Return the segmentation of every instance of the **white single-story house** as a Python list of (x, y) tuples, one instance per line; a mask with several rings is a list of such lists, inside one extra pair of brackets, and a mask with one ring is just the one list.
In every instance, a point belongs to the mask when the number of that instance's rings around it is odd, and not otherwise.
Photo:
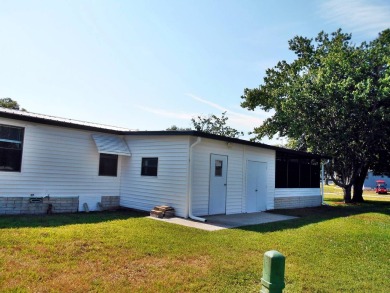
[(195, 218), (205, 215), (246, 213), (276, 209), (317, 206), (321, 205), (322, 200), (320, 188), (320, 156), (253, 142), (194, 131), (133, 131), (129, 129), (109, 126), (8, 109), (0, 108), (0, 214), (36, 213), (47, 212), (69, 212), (100, 209), (104, 206), (117, 205), (149, 212), (155, 205), (168, 205), (174, 207), (177, 216)]

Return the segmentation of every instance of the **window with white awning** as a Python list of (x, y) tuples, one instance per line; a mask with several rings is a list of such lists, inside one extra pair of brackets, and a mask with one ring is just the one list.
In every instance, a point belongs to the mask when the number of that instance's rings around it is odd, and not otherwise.
[(121, 137), (112, 135), (94, 134), (92, 136), (95, 142), (97, 149), (99, 153), (110, 154), (126, 156), (131, 156), (131, 154), (128, 146), (124, 139)]

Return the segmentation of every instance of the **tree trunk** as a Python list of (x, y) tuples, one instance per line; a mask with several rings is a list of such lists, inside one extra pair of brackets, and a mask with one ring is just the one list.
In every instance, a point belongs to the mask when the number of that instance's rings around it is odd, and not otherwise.
[(363, 191), (363, 187), (366, 176), (368, 171), (368, 167), (363, 167), (360, 173), (356, 176), (353, 187), (353, 196), (352, 201), (355, 202), (364, 202), (363, 195), (362, 197)]
[(329, 185), (329, 177), (327, 176), (325, 176), (325, 185)]
[(350, 203), (351, 201), (351, 185), (347, 185), (349, 186), (343, 187), (344, 198), (344, 202), (346, 203)]
[(352, 201), (355, 202), (364, 202), (363, 195), (362, 197), (363, 191), (363, 185), (364, 181), (363, 179), (361, 183), (360, 177), (359, 179), (357, 178), (354, 184), (353, 189), (353, 196)]

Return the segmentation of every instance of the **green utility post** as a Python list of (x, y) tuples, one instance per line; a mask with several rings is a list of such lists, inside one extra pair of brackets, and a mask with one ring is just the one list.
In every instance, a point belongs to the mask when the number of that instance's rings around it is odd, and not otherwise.
[(279, 252), (274, 250), (270, 250), (272, 251), (267, 251), (264, 255), (263, 272), (263, 276), (261, 279), (262, 287), (260, 293), (281, 293), (285, 287), (284, 279), (285, 267), (285, 256)]

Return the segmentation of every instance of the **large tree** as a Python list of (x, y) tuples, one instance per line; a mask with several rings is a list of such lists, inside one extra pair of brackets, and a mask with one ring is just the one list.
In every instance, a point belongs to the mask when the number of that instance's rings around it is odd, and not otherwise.
[(240, 136), (244, 135), (244, 133), (233, 128), (227, 125), (228, 118), (226, 112), (223, 112), (221, 118), (213, 114), (208, 116), (197, 116), (196, 118), (192, 118), (191, 121), (195, 130), (204, 132), (228, 137), (237, 138)]
[(327, 165), (333, 181), (344, 189), (344, 201), (351, 202), (351, 188), (354, 184), (354, 201), (362, 201), (362, 184), (369, 168), (373, 167), (389, 153), (390, 137), (390, 29), (379, 34), (378, 38), (371, 42), (358, 45), (351, 44), (351, 36), (339, 30), (329, 35), (321, 31), (314, 40), (298, 36), (289, 41), (289, 47), (296, 55), (296, 59), (291, 62), (281, 61), (273, 68), (267, 70), (263, 83), (257, 88), (244, 90), (242, 106), (251, 110), (258, 107), (266, 111), (274, 110), (275, 114), (254, 130), (258, 138), (277, 134), (291, 138), (304, 144), (309, 151), (334, 157)]
[(17, 101), (15, 101), (10, 98), (6, 97), (7, 98), (0, 98), (0, 107), (2, 107), (11, 109), (16, 110), (23, 110), (25, 109), (21, 109), (20, 106)]

